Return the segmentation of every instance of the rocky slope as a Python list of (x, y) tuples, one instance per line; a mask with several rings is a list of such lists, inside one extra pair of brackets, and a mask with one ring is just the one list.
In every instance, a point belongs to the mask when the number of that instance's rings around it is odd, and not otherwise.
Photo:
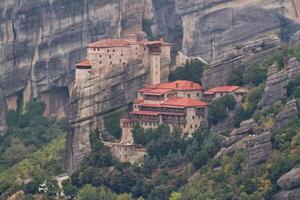
[(183, 52), (189, 55), (198, 55), (208, 60), (210, 60), (223, 53), (227, 49), (241, 43), (259, 38), (273, 32), (278, 32), (283, 40), (289, 40), (292, 34), (299, 29), (300, 15), (299, 16), (300, 6), (300, 2), (293, 0), (252, 0), (250, 1), (236, 0), (176, 0), (176, 12), (182, 17), (183, 31), (183, 45), (182, 43)]

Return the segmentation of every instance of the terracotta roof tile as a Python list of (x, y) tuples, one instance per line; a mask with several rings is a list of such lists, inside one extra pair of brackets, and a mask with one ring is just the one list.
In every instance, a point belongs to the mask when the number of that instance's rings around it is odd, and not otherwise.
[(84, 66), (88, 67), (92, 65), (91, 64), (89, 60), (85, 60), (77, 64), (75, 65), (77, 66)]
[(170, 107), (168, 106), (175, 107), (205, 107), (209, 105), (205, 102), (198, 100), (189, 98), (177, 97), (172, 97), (174, 98), (170, 98), (161, 103), (162, 107), (166, 107), (164, 106)]

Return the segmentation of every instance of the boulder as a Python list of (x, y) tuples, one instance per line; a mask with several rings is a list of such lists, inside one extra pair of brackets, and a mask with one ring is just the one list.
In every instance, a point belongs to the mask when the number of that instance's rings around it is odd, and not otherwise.
[(272, 197), (272, 200), (299, 200), (300, 198), (300, 188), (297, 189), (285, 191), (284, 190), (277, 193)]
[(277, 182), (278, 185), (284, 190), (288, 190), (293, 189), (298, 187), (300, 190), (300, 167), (296, 168), (295, 168), (290, 171), (282, 176), (280, 178)]
[(287, 126), (290, 120), (298, 116), (297, 100), (293, 100), (286, 103), (286, 104), (281, 111), (277, 114), (276, 118), (275, 129), (276, 130), (284, 128)]
[(300, 63), (294, 58), (290, 58), (292, 59), (289, 59), (286, 65), (283, 69), (279, 70), (277, 65), (272, 65), (268, 70), (267, 80), (265, 89), (261, 101), (259, 102), (259, 106), (261, 107), (266, 106), (270, 106), (271, 105), (278, 100), (280, 100), (286, 98), (287, 94), (287, 87), (289, 82), (299, 76), (300, 76)]
[(272, 146), (271, 139), (272, 135), (270, 132), (266, 132), (259, 135), (253, 136), (251, 139), (247, 141), (246, 146), (245, 152), (246, 152), (244, 167), (247, 171), (247, 169), (252, 169), (257, 165), (266, 161), (272, 152)]

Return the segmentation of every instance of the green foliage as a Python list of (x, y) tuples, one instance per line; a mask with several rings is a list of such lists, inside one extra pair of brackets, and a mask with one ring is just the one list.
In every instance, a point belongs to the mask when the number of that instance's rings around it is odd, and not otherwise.
[(228, 111), (232, 110), (235, 108), (236, 102), (235, 98), (231, 95), (227, 95), (220, 98), (219, 98), (212, 103), (209, 108), (209, 122), (214, 125), (223, 120), (228, 116)]
[(299, 94), (300, 82), (300, 76), (298, 77), (297, 77), (293, 80), (289, 81), (287, 88), (287, 94), (290, 98), (291, 97), (299, 98)]
[(242, 86), (244, 84), (243, 73), (244, 73), (242, 69), (243, 68), (236, 68), (236, 70), (235, 68), (229, 76), (229, 78), (227, 84), (230, 85)]
[(250, 66), (246, 68), (244, 76), (244, 80), (246, 84), (254, 86), (257, 86), (265, 81), (266, 81), (267, 73), (267, 68), (265, 68), (260, 65), (250, 65)]
[(104, 118), (104, 124), (106, 131), (114, 137), (118, 139), (120, 139), (122, 130), (121, 131), (120, 123), (121, 111), (115, 111), (105, 115)]
[(194, 156), (193, 161), (193, 165), (194, 165), (196, 169), (198, 169), (205, 165), (208, 160), (209, 156), (208, 158), (208, 153), (205, 151), (201, 151), (199, 152)]
[(201, 79), (203, 75), (203, 72), (205, 68), (206, 67), (204, 63), (203, 63), (197, 59), (193, 59), (195, 60), (187, 61), (187, 62), (184, 66), (180, 67), (177, 68), (174, 72), (170, 73), (169, 77), (169, 81), (184, 80), (189, 80), (197, 83), (201, 83)]
[(135, 144), (139, 144), (144, 145), (148, 144), (150, 141), (159, 139), (164, 135), (169, 135), (170, 133), (170, 129), (168, 125), (159, 125), (158, 128), (152, 129), (146, 129), (146, 130), (139, 125), (140, 124), (135, 124), (133, 130), (133, 136)]
[(96, 130), (90, 133), (90, 142), (92, 151), (91, 152), (88, 160), (90, 165), (92, 166), (103, 167), (108, 167), (113, 165), (113, 158), (111, 153), (108, 147), (104, 146), (100, 139), (99, 132), (100, 131)]
[(234, 114), (234, 126), (237, 127), (239, 126), (240, 122), (244, 121), (245, 120), (250, 119), (253, 115), (257, 108), (257, 106), (263, 94), (264, 90), (264, 85), (262, 84), (257, 87), (251, 90), (242, 101), (242, 105), (239, 106), (236, 110)]
[(86, 185), (82, 188), (79, 190), (78, 195), (78, 199), (81, 200), (95, 200), (99, 199), (98, 190), (96, 187), (92, 187), (94, 186), (87, 184), (89, 185)]
[(152, 40), (154, 39), (151, 27), (153, 25), (153, 21), (148, 19), (143, 19), (142, 22), (142, 30), (147, 34), (148, 38), (148, 39)]

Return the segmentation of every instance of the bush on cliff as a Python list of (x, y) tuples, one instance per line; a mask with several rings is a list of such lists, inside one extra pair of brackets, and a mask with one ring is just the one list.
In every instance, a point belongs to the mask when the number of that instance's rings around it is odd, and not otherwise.
[(187, 61), (187, 62), (184, 66), (180, 67), (177, 68), (174, 72), (170, 73), (169, 77), (169, 81), (184, 80), (188, 80), (196, 82), (201, 84), (201, 79), (203, 75), (203, 72), (206, 66), (206, 65), (197, 59), (193, 59), (195, 60)]

